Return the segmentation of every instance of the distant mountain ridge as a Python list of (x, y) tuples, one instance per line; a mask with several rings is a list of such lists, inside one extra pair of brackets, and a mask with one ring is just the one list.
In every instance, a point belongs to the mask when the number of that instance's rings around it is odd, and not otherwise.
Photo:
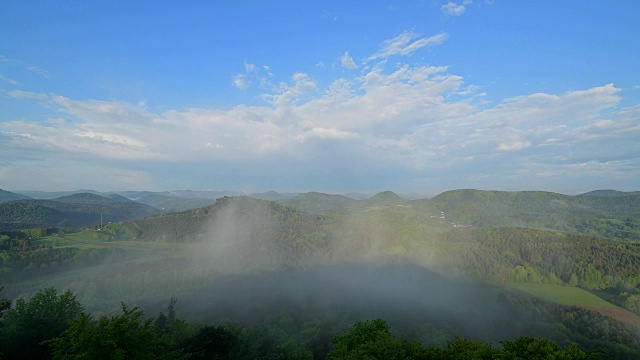
[(29, 199), (30, 197), (23, 195), (4, 190), (0, 189), (0, 203), (12, 201), (25, 199)]
[(640, 191), (629, 192), (625, 192), (614, 190), (609, 189), (605, 190), (596, 190), (581, 194), (579, 195), (582, 196), (605, 197), (616, 197), (623, 196), (636, 195), (640, 194)]
[(163, 212), (150, 206), (132, 201), (117, 195), (111, 196), (111, 198), (90, 193), (82, 193), (63, 196), (55, 199), (26, 199), (0, 203), (0, 229), (10, 230), (18, 228), (41, 227), (84, 227), (98, 225), (102, 223), (128, 221)]

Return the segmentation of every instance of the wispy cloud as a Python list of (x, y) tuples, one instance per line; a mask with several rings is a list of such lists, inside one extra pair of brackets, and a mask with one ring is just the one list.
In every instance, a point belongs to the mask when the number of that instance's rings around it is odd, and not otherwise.
[(47, 100), (49, 99), (48, 95), (42, 93), (26, 92), (28, 91), (18, 90), (13, 90), (6, 93), (10, 96), (14, 98), (24, 99), (43, 100)]
[(357, 66), (353, 59), (349, 54), (348, 51), (344, 53), (340, 60), (343, 67), (349, 69), (353, 69), (357, 68)]
[(232, 78), (232, 85), (237, 88), (244, 91), (248, 89), (253, 83), (257, 82), (261, 88), (269, 84), (269, 78), (273, 75), (270, 71), (270, 67), (265, 65), (263, 66), (258, 66), (254, 64), (245, 61), (244, 65), (245, 71), (244, 73), (236, 73)]
[(50, 74), (47, 70), (37, 66), (28, 63), (22, 60), (9, 58), (3, 55), (0, 55), (0, 63), (5, 63), (22, 68), (29, 71), (37, 74), (45, 78), (49, 78)]
[(442, 44), (447, 39), (448, 34), (444, 33), (440, 33), (427, 38), (423, 38), (411, 31), (406, 31), (391, 39), (383, 41), (378, 52), (368, 58), (368, 60), (373, 60), (382, 58), (386, 58), (393, 55), (409, 55), (420, 48)]
[(3, 75), (4, 74), (0, 74), (0, 81), (3, 81), (8, 83), (12, 85), (20, 85), (20, 83), (19, 82), (8, 77)]

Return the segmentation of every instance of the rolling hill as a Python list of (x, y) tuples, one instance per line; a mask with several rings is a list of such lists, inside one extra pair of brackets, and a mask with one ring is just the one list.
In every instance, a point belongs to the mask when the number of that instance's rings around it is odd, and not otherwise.
[(447, 218), (453, 222), (481, 227), (512, 226), (542, 229), (547, 229), (601, 236), (640, 240), (640, 194), (634, 193), (617, 196), (592, 196), (584, 195), (572, 196), (548, 192), (532, 191), (511, 192), (464, 189), (445, 192), (431, 199), (432, 203), (444, 212)]
[(52, 227), (71, 228), (94, 226), (103, 223), (127, 221), (141, 218), (147, 216), (162, 213), (158, 209), (117, 196), (111, 198), (89, 193), (79, 193), (60, 197), (52, 200), (36, 199), (19, 200), (0, 204), (0, 229), (11, 230), (23, 228), (40, 227), (48, 228)]
[(29, 199), (30, 197), (24, 195), (18, 194), (4, 190), (0, 189), (0, 203), (12, 201), (25, 199)]

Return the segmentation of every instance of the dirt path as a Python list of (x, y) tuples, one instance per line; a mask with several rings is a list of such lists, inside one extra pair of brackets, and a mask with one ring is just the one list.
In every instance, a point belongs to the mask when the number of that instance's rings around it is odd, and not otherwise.
[(621, 322), (637, 325), (640, 325), (640, 316), (637, 315), (627, 310), (619, 308), (607, 308), (587, 306), (581, 306), (582, 308), (598, 312), (613, 318)]

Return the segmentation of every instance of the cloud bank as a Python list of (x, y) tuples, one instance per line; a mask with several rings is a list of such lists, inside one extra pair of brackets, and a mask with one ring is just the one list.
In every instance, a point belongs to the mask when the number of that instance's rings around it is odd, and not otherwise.
[[(459, 187), (509, 188), (509, 183), (563, 191), (560, 181), (595, 179), (586, 186), (623, 179), (637, 178), (640, 174), (640, 106), (620, 108), (621, 90), (612, 84), (554, 94), (537, 93), (521, 95), (495, 103), (484, 101), (482, 88), (465, 84), (463, 77), (450, 72), (447, 67), (386, 62), (388, 57), (409, 55), (421, 49), (442, 43), (448, 36), (443, 33), (424, 38), (410, 32), (405, 32), (380, 44), (379, 51), (367, 58), (367, 65), (355, 76), (336, 78), (324, 86), (310, 74), (297, 71), (283, 83), (263, 87), (260, 105), (238, 105), (228, 109), (210, 108), (170, 109), (158, 112), (136, 104), (113, 100), (77, 100), (57, 94), (33, 93), (20, 90), (10, 91), (5, 95), (24, 101), (33, 101), (56, 113), (45, 122), (37, 122), (20, 119), (0, 123), (0, 181), (7, 189), (34, 188), (42, 182), (42, 177), (34, 178), (39, 169), (53, 174), (49, 180), (52, 187), (80, 187), (81, 182), (111, 188), (194, 187), (192, 183), (182, 182), (185, 176), (210, 177), (212, 187), (277, 187), (299, 191), (308, 190), (335, 191), (363, 190), (363, 184), (378, 189), (390, 188), (411, 191), (439, 191)], [(232, 85), (245, 90), (250, 82), (270, 82), (270, 68), (245, 63), (245, 73), (236, 75)], [(353, 70), (357, 65), (346, 51), (341, 58), (341, 66)], [(55, 169), (71, 174), (71, 178), (58, 173)]]

